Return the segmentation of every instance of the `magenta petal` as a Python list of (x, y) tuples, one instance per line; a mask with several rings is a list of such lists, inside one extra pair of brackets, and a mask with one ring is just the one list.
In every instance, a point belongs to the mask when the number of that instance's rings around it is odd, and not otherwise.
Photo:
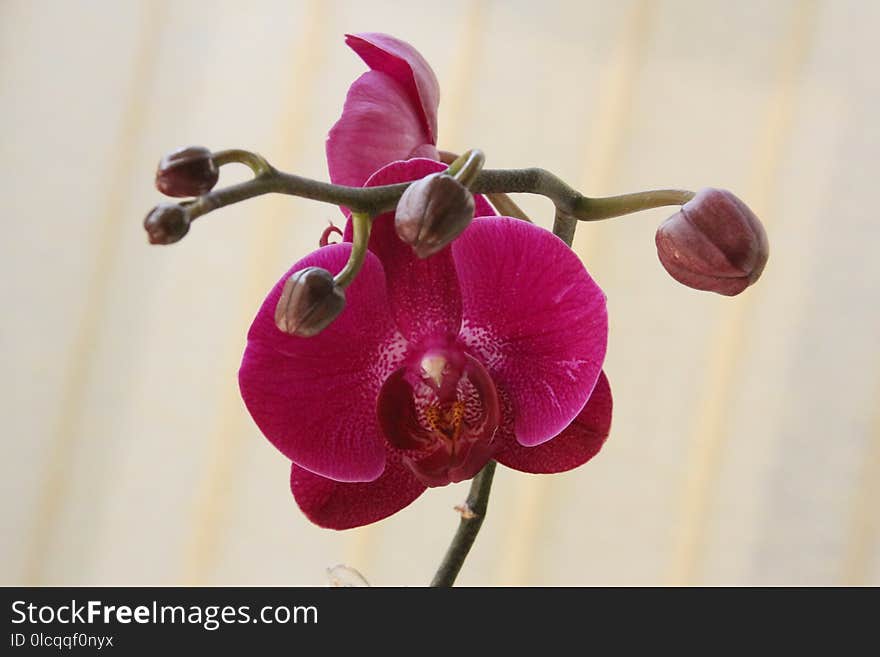
[(565, 430), (553, 439), (534, 447), (524, 447), (512, 438), (504, 443), (496, 458), (502, 464), (510, 468), (524, 472), (539, 474), (546, 474), (564, 472), (583, 465), (599, 452), (610, 432), (612, 413), (612, 397), (610, 387), (604, 372), (602, 372), (585, 407)]
[(419, 107), (424, 127), (430, 144), (437, 144), (437, 113), (440, 97), (439, 84), (433, 71), (422, 55), (409, 44), (391, 36), (379, 33), (362, 33), (354, 35), (346, 35), (346, 42), (371, 69), (387, 74), (396, 80), (406, 91), (414, 107)]
[(298, 465), (320, 475), (340, 481), (371, 481), (380, 476), (385, 466), (385, 446), (376, 415), (376, 399), (383, 380), (399, 366), (402, 349), (398, 349), (401, 340), (391, 321), (385, 289), (385, 278), (379, 260), (369, 253), (359, 275), (346, 291), (346, 308), (329, 327), (315, 337), (303, 338), (282, 333), (274, 324), (274, 311), (285, 280), (293, 272), (309, 266), (322, 267), (335, 274), (342, 268), (351, 250), (351, 244), (335, 244), (319, 249), (294, 265), (268, 295), (251, 326), (239, 376), (240, 388), (245, 404), (264, 435), (283, 453)]
[(583, 408), (598, 378), (605, 355), (608, 329), (604, 294), (591, 278), (576, 255), (558, 237), (541, 228), (511, 217), (476, 220), (452, 245), (462, 293), (463, 313), (462, 337), (509, 396), (513, 407), (516, 438), (522, 445), (533, 446), (545, 442), (560, 433)]
[(474, 195), (475, 205), (475, 219), (486, 218), (490, 218), (499, 216), (495, 210), (483, 195)]
[(291, 471), (291, 490), (298, 505), (310, 520), (321, 527), (340, 530), (366, 525), (383, 519), (406, 507), (422, 494), (426, 489), (400, 461), (398, 456), (389, 453), (387, 465), (381, 476), (376, 481), (356, 483), (342, 483), (316, 475), (293, 464)]
[[(395, 231), (393, 211), (379, 216), (374, 219), (369, 249), (378, 256), (385, 271), (393, 316), (401, 333), (410, 341), (417, 342), (429, 336), (454, 336), (459, 332), (461, 313), (461, 295), (451, 251), (447, 248), (426, 259), (418, 258), (411, 247), (400, 240)], [(378, 186), (414, 180), (446, 168), (444, 164), (433, 160), (417, 158), (405, 161), (393, 162), (372, 175), (365, 186)], [(350, 227), (345, 238), (350, 239)]]
[(382, 72), (369, 71), (356, 80), (349, 89), (341, 117), (331, 129), (327, 139), (326, 152), (331, 181), (336, 184), (361, 187), (371, 174), (390, 162), (409, 158), (415, 152), (438, 157), (424, 126), (419, 108), (413, 106), (406, 92), (394, 79)]

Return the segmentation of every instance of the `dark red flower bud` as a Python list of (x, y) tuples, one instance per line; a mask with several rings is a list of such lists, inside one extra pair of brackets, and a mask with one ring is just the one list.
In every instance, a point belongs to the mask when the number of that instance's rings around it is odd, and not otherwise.
[(180, 240), (187, 234), (190, 226), (190, 220), (185, 208), (177, 204), (169, 203), (161, 203), (152, 209), (145, 219), (143, 224), (151, 244), (171, 244)]
[(396, 231), (401, 240), (413, 247), (418, 257), (425, 258), (438, 252), (464, 231), (473, 218), (475, 206), (472, 194), (465, 186), (444, 172), (439, 172), (425, 177), (409, 186), (399, 200), (395, 216)]
[(176, 197), (190, 197), (199, 196), (208, 192), (216, 185), (219, 177), (219, 170), (213, 160), (211, 151), (205, 147), (191, 146), (180, 149), (164, 156), (159, 162), (156, 173), (156, 186), (159, 191), (169, 196)]
[(344, 291), (335, 284), (332, 274), (323, 268), (309, 267), (292, 274), (286, 281), (275, 311), (275, 322), (278, 329), (286, 333), (302, 337), (311, 337), (321, 332), (343, 311), (346, 302)]
[(677, 212), (658, 228), (655, 239), (660, 261), (671, 276), (686, 286), (730, 296), (738, 294), (758, 279), (768, 259), (768, 240), (761, 222), (746, 205), (729, 191), (709, 188), (700, 191)]

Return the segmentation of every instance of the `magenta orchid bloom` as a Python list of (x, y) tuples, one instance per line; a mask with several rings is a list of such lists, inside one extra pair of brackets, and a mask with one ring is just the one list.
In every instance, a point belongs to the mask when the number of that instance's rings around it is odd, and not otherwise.
[[(610, 430), (612, 402), (609, 385), (601, 369), (607, 341), (605, 298), (574, 253), (552, 234), (527, 222), (497, 215), (483, 197), (476, 197), (477, 218), (450, 246), (423, 260), (396, 236), (393, 211), (375, 218), (367, 256), (361, 272), (346, 291), (347, 307), (326, 330), (309, 339), (289, 335), (277, 329), (273, 316), (286, 278), (305, 267), (320, 267), (334, 273), (343, 269), (352, 247), (346, 242), (322, 247), (295, 264), (271, 291), (252, 323), (240, 373), (241, 393), (256, 423), (271, 442), (292, 461), (291, 488), (298, 505), (313, 522), (326, 528), (345, 529), (378, 521), (411, 504), (425, 489), (473, 478), (490, 459), (530, 474), (562, 472), (583, 464), (598, 452)], [(329, 135), (327, 150), (331, 177), (336, 183), (371, 186), (416, 180), (446, 167), (436, 159), (437, 81), (427, 63), (410, 46), (386, 35), (348, 36), (348, 42), (372, 69), (351, 86), (342, 116)]]

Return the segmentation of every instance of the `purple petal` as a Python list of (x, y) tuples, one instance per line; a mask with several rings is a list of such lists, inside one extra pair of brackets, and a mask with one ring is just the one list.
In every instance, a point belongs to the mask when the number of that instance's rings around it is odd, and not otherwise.
[(298, 505), (310, 520), (321, 527), (340, 530), (366, 525), (384, 519), (409, 505), (427, 489), (418, 481), (407, 467), (402, 464), (399, 457), (390, 452), (386, 467), (381, 476), (374, 481), (357, 483), (342, 483), (316, 475), (294, 464), (291, 470), (291, 490)]
[(509, 396), (513, 407), (516, 437), (523, 446), (534, 446), (549, 440), (565, 429), (586, 404), (600, 373), (607, 342), (607, 317), (604, 294), (591, 278), (576, 255), (558, 238), (544, 229), (512, 218), (502, 217), (475, 221), (452, 245), (462, 293), (463, 315), (462, 337)]
[(424, 127), (420, 109), (413, 105), (405, 90), (391, 77), (379, 71), (369, 71), (356, 80), (349, 89), (341, 117), (331, 129), (327, 139), (326, 152), (331, 181), (337, 185), (362, 186), (372, 173), (391, 162), (408, 158), (415, 153), (434, 158), (438, 156)]
[(537, 474), (544, 474), (564, 472), (583, 465), (599, 452), (610, 432), (612, 413), (612, 397), (610, 387), (604, 372), (602, 372), (585, 407), (569, 425), (556, 437), (537, 446), (525, 447), (519, 444), (513, 437), (503, 442), (503, 446), (496, 457), (499, 463), (516, 470)]
[[(461, 315), (461, 295), (451, 251), (447, 248), (426, 259), (418, 258), (411, 247), (400, 240), (395, 232), (393, 211), (374, 218), (369, 250), (377, 255), (385, 271), (393, 317), (400, 331), (410, 342), (418, 342), (427, 337), (454, 336), (459, 332)], [(389, 164), (370, 177), (365, 186), (378, 186), (414, 180), (446, 168), (444, 164), (431, 160), (418, 158)], [(345, 239), (351, 239), (351, 227), (347, 226)]]
[(346, 35), (346, 42), (372, 70), (380, 71), (394, 78), (406, 91), (414, 107), (419, 108), (424, 128), (430, 144), (435, 145), (437, 141), (437, 113), (440, 95), (438, 81), (433, 71), (425, 59), (410, 44), (388, 35), (379, 33), (361, 33), (353, 35)]
[(381, 475), (385, 466), (386, 452), (376, 413), (376, 399), (382, 382), (400, 363), (402, 341), (391, 322), (382, 268), (377, 258), (369, 254), (359, 275), (346, 291), (346, 308), (328, 328), (314, 337), (302, 338), (282, 333), (274, 324), (274, 313), (284, 282), (291, 273), (309, 266), (322, 267), (335, 274), (344, 266), (351, 249), (351, 244), (334, 244), (317, 250), (293, 266), (274, 287), (264, 302), (251, 326), (239, 376), (241, 393), (247, 407), (262, 432), (280, 451), (301, 467), (338, 481), (372, 481)]

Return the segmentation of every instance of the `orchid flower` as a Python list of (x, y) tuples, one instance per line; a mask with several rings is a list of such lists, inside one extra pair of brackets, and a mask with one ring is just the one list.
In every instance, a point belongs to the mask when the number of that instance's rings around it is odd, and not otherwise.
[[(605, 220), (669, 205), (680, 209), (657, 229), (655, 242), (660, 263), (675, 280), (691, 288), (727, 295), (741, 294), (758, 280), (770, 255), (766, 232), (755, 214), (734, 194), (724, 189), (655, 189), (604, 197), (586, 196), (544, 168), (484, 170), (485, 156), (475, 148), (457, 156), (438, 150), (439, 84), (428, 63), (409, 44), (384, 34), (347, 35), (347, 42), (371, 69), (351, 84), (341, 116), (328, 135), (326, 148), (331, 184), (279, 170), (256, 152), (237, 148), (215, 151), (197, 145), (179, 149), (161, 158), (154, 178), (158, 190), (181, 201), (158, 203), (142, 221), (150, 244), (170, 245), (187, 236), (194, 221), (218, 209), (265, 194), (286, 194), (337, 205), (348, 219), (344, 232), (332, 227), (322, 232), (319, 249), (297, 262), (271, 290), (251, 325), (239, 375), (243, 400), (263, 434), (291, 461), (290, 485), (295, 500), (308, 518), (324, 528), (347, 529), (378, 521), (406, 507), (429, 488), (472, 479), (458, 527), (430, 585), (452, 586), (485, 518), (496, 463), (527, 473), (557, 473), (583, 465), (600, 450), (611, 428), (611, 390), (602, 368), (609, 330), (604, 295), (569, 247), (578, 223)], [(552, 233), (533, 225), (508, 196), (509, 192), (539, 194), (552, 201), (556, 213)], [(254, 174), (251, 180), (216, 189), (222, 167), (234, 163), (246, 165)], [(342, 243), (328, 244), (332, 232), (342, 233)]]
[[(327, 528), (344, 529), (372, 523), (401, 510), (428, 489), (472, 478), (491, 460), (530, 474), (562, 472), (583, 464), (598, 452), (610, 430), (612, 399), (602, 368), (607, 342), (606, 298), (573, 252), (555, 235), (530, 223), (498, 215), (483, 197), (476, 195), (476, 218), (453, 243), (427, 258), (420, 258), (395, 232), (393, 211), (375, 217), (363, 267), (345, 292), (345, 308), (327, 328), (312, 337), (291, 336), (277, 327), (274, 314), (287, 279), (310, 266), (337, 273), (346, 265), (353, 247), (349, 242), (324, 246), (295, 263), (267, 296), (250, 329), (239, 376), (242, 398), (261, 431), (292, 462), (290, 486), (297, 504), (314, 523)], [(384, 34), (351, 35), (346, 40), (371, 69), (351, 85), (341, 117), (329, 134), (326, 153), (332, 182), (367, 187), (412, 181), (446, 169), (438, 160), (437, 139), (438, 82), (427, 63), (410, 45)], [(350, 220), (344, 238), (353, 238)]]

